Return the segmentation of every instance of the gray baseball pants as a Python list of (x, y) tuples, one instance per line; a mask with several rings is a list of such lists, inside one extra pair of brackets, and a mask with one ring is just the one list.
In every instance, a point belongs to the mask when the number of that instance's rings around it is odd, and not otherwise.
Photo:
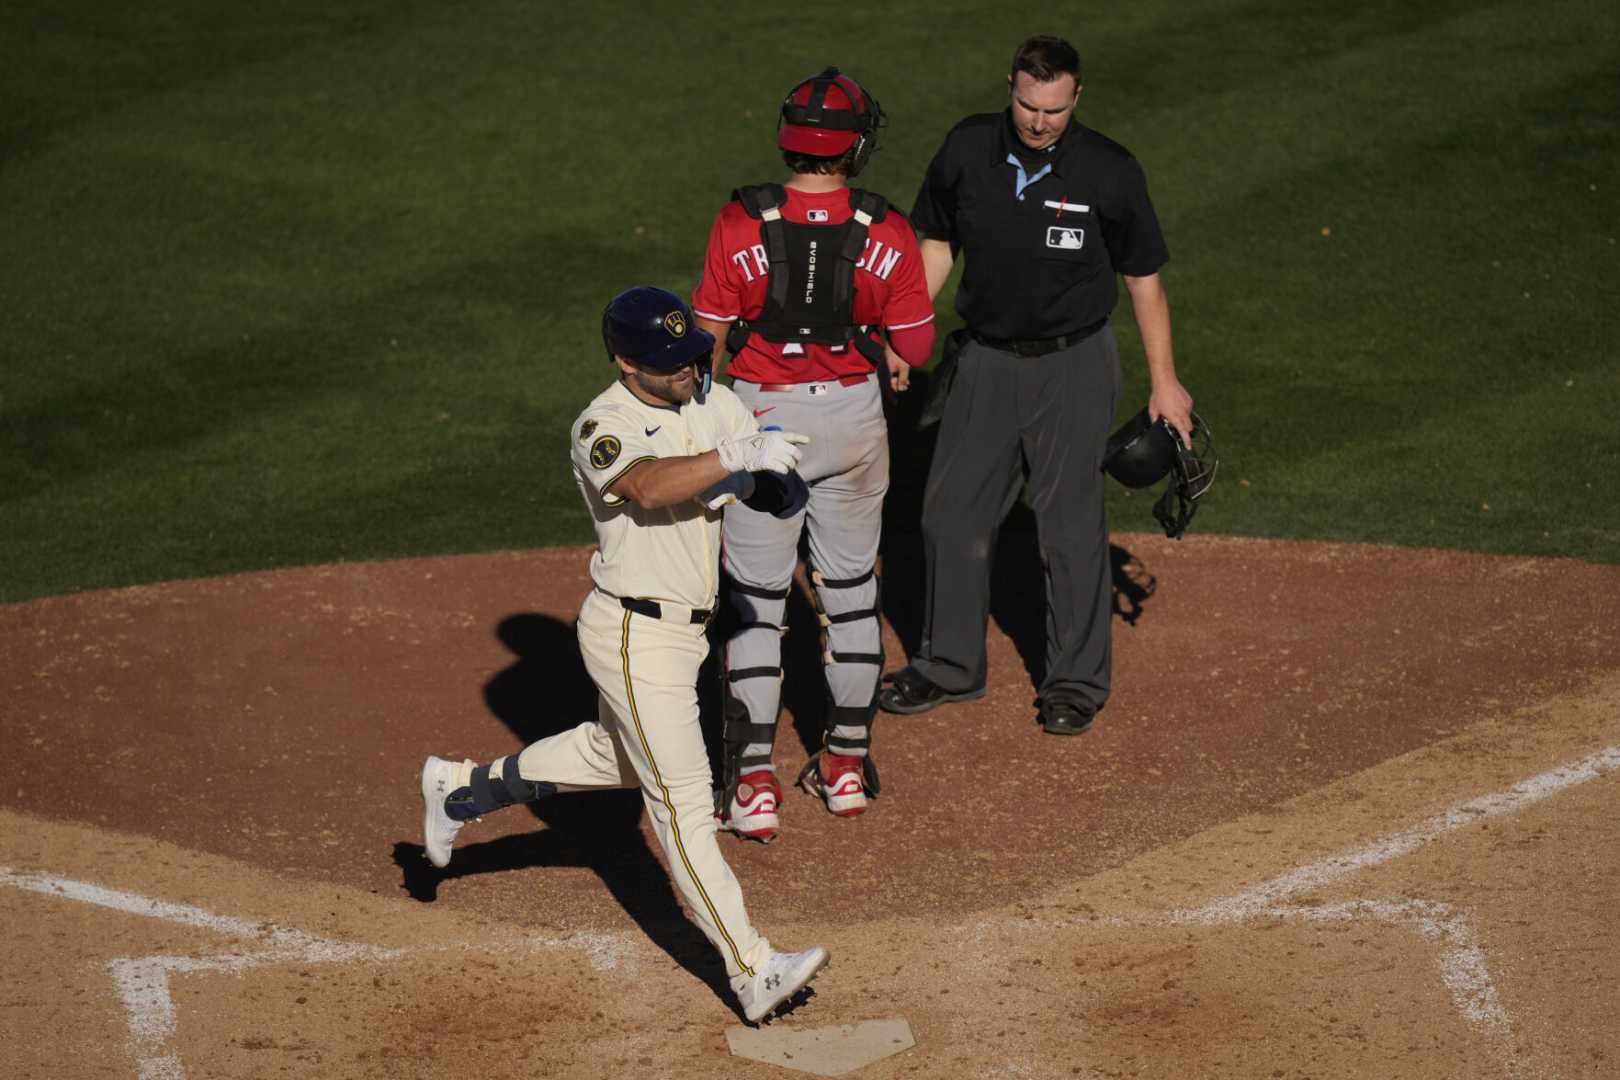
[[(752, 725), (775, 726), (780, 706), (782, 632), (801, 532), (807, 531), (810, 563), (822, 578), (846, 584), (814, 588), (825, 626), (824, 670), (831, 705), (848, 711), (867, 707), (873, 700), (882, 666), (881, 626), (877, 614), (878, 582), (872, 574), (880, 543), (883, 501), (890, 481), (887, 430), (877, 378), (869, 377), (852, 385), (830, 382), (800, 384), (787, 391), (766, 391), (740, 380), (733, 388), (763, 426), (773, 425), (810, 436), (798, 469), (810, 486), (809, 503), (802, 513), (784, 521), (737, 504), (726, 508), (722, 529), (722, 563), (739, 588), (730, 591), (730, 601), (742, 625), (725, 646), (729, 692), (746, 706)], [(869, 734), (865, 721), (849, 720), (832, 729), (829, 750), (864, 757)], [(772, 746), (763, 739), (749, 743), (742, 757), (744, 771), (769, 767)], [(739, 673), (758, 673), (731, 681)]]
[(1096, 711), (1108, 700), (1111, 669), (1111, 575), (1101, 459), (1120, 394), (1121, 375), (1117, 343), (1111, 328), (1105, 327), (1076, 345), (1040, 357), (1023, 357), (970, 340), (963, 346), (947, 397), (923, 502), (926, 607), (921, 647), (912, 662), (919, 672), (949, 692), (963, 692), (987, 682), (986, 634), (994, 539), (1027, 474), (1046, 582), (1046, 673), (1038, 692), (1045, 701), (1067, 700)]

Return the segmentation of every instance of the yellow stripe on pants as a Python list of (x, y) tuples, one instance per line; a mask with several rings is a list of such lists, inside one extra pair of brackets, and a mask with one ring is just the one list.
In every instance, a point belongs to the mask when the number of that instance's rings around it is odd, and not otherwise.
[(735, 963), (745, 974), (752, 976), (755, 972), (743, 959), (741, 953), (698, 876), (686, 851), (675, 806), (662, 776), (643, 728), (636, 702), (629, 655), (630, 624), (633, 613), (626, 609), (623, 618), (620, 653), (631, 722), (635, 725), (637, 737), (659, 790), (661, 800), (668, 813), (675, 851), (706, 908), (712, 921), (730, 949)]

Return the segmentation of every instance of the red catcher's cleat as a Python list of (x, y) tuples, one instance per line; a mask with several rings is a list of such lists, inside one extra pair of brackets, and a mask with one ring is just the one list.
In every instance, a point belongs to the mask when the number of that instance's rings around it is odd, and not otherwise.
[(721, 824), (723, 829), (735, 832), (742, 837), (768, 843), (777, 838), (780, 827), (778, 812), (783, 793), (775, 774), (767, 770), (760, 770), (746, 774), (740, 778), (726, 815)]
[(805, 778), (805, 786), (808, 791), (823, 798), (829, 811), (837, 816), (857, 816), (867, 809), (868, 799), (863, 780), (863, 758), (832, 754), (823, 752), (820, 756), (818, 768)]

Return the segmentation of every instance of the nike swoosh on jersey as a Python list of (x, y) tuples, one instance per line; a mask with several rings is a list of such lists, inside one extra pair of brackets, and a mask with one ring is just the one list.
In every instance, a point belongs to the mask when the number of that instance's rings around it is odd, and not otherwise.
[(661, 425), (644, 429), (645, 436), (650, 437), (657, 433), (661, 429)]
[(753, 417), (758, 418), (775, 409), (776, 407), (772, 406), (757, 410), (753, 410)]

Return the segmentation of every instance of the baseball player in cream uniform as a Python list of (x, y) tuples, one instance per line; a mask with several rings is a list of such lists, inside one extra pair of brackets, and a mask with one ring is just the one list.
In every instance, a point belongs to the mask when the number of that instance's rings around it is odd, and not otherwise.
[(785, 1007), (827, 963), (828, 953), (820, 946), (798, 953), (778, 953), (750, 922), (739, 884), (716, 843), (711, 773), (700, 727), (696, 680), (709, 646), (704, 632), (717, 600), (721, 516), (725, 506), (742, 500), (767, 512), (797, 513), (806, 490), (794, 471), (804, 436), (763, 430), (728, 387), (708, 385), (713, 338), (693, 325), (688, 306), (674, 293), (643, 285), (616, 296), (603, 314), (604, 342), (621, 375), (576, 419), (571, 432), (572, 469), (594, 520), (598, 544), (589, 568), (595, 586), (582, 605), (576, 629), (584, 662), (600, 693), (598, 717), (484, 766), (429, 757), (421, 772), (426, 857), (437, 867), (448, 865), (455, 836), (466, 822), (496, 809), (572, 790), (639, 787), (673, 879), (692, 916), (720, 953), (747, 1020), (758, 1021)]

